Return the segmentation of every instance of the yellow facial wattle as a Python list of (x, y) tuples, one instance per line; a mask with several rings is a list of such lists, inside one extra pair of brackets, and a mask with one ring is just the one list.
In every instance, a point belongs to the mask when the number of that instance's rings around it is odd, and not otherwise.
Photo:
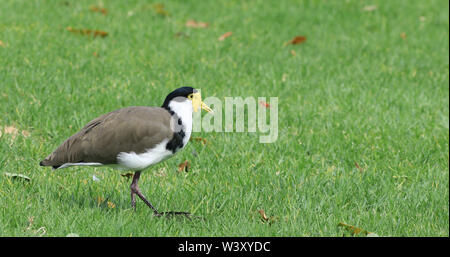
[(192, 94), (192, 101), (193, 111), (196, 112), (197, 112), (199, 108), (200, 108), (208, 112), (213, 113), (213, 110), (203, 102), (202, 103), (201, 93), (199, 92), (197, 92)]

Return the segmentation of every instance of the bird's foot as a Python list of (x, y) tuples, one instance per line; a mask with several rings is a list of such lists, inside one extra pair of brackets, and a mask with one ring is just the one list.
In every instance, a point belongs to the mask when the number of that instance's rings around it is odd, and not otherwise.
[(192, 220), (192, 218), (197, 219), (204, 220), (206, 219), (200, 216), (196, 216), (191, 214), (192, 213), (187, 212), (169, 211), (167, 212), (156, 212), (155, 211), (154, 216), (159, 217), (179, 217), (183, 216), (189, 219), (190, 220)]
[(154, 216), (158, 217), (167, 216), (184, 216), (190, 218), (190, 215), (192, 215), (188, 212), (169, 211), (167, 212), (156, 212), (155, 211)]

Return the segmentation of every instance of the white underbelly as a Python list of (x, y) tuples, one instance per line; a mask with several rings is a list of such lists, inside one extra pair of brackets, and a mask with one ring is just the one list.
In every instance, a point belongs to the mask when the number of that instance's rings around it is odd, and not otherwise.
[(117, 157), (118, 163), (118, 167), (117, 168), (129, 170), (141, 171), (170, 157), (173, 156), (173, 152), (166, 149), (166, 145), (169, 140), (165, 139), (161, 143), (157, 144), (154, 148), (150, 149), (143, 153), (137, 154), (135, 152), (131, 152), (127, 153), (123, 152), (119, 153)]

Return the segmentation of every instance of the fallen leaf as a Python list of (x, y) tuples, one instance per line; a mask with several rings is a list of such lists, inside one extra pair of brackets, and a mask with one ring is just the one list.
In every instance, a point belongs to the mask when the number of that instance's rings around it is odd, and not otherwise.
[(285, 44), (292, 44), (292, 45), (304, 43), (307, 39), (305, 36), (297, 36), (295, 37), (290, 41)]
[(108, 33), (103, 31), (97, 30), (95, 30), (93, 36), (94, 34), (94, 37), (98, 36), (105, 37), (109, 34)]
[(291, 51), (291, 55), (296, 56), (297, 55), (295, 51), (292, 49)]
[(271, 225), (279, 219), (273, 216), (267, 217), (267, 216), (264, 210), (262, 209), (261, 209), (258, 211), (260, 214), (262, 222), (269, 222), (269, 225)]
[(207, 140), (205, 138), (197, 137), (191, 137), (190, 140), (193, 141), (200, 142), (203, 144), (201, 145), (205, 145), (207, 142)]
[(268, 221), (269, 219), (266, 215), (264, 210), (262, 209), (260, 209), (259, 212), (262, 220), (264, 221)]
[(98, 196), (96, 200), (97, 200), (98, 205), (102, 204), (105, 200), (103, 197), (99, 196)]
[(400, 35), (402, 39), (406, 39), (406, 37), (407, 37), (405, 32), (402, 32)]
[(40, 232), (39, 236), (41, 237), (46, 234), (46, 229), (45, 227), (41, 227), (35, 231), (34, 230), (34, 234), (38, 234)]
[(26, 137), (30, 136), (30, 132), (29, 132), (26, 130), (22, 130), (21, 134), (25, 137)]
[(185, 25), (186, 27), (199, 28), (205, 28), (209, 27), (209, 23), (199, 22), (198, 22), (194, 20), (188, 20)]
[(156, 14), (163, 16), (169, 16), (169, 13), (164, 9), (164, 5), (160, 3), (157, 3), (153, 4), (153, 9)]
[(7, 126), (3, 128), (3, 131), (6, 136), (8, 134), (11, 135), (13, 139), (18, 135), (18, 132), (19, 130), (13, 126)]
[(4, 47), (5, 45), (0, 39), (0, 47)]
[(97, 52), (93, 52), (93, 56), (98, 58), (99, 57)]
[(259, 103), (262, 107), (269, 108), (270, 108), (270, 104), (264, 101), (259, 101)]
[(426, 17), (424, 16), (420, 16), (419, 19), (421, 22), (425, 22), (426, 21)]
[(77, 34), (86, 35), (91, 36), (91, 34), (94, 38), (98, 36), (105, 37), (109, 34), (108, 33), (104, 31), (99, 30), (81, 29), (75, 29), (69, 26), (69, 27), (66, 28), (66, 30), (72, 33)]
[(228, 32), (224, 33), (224, 34), (220, 36), (218, 40), (221, 41), (225, 40), (226, 38), (232, 35), (232, 32)]
[(366, 5), (363, 9), (363, 11), (369, 12), (377, 10), (378, 6), (376, 5), (368, 5), (367, 7)]
[(103, 14), (104, 15), (108, 14), (107, 13), (107, 10), (104, 8), (99, 7), (95, 6), (91, 6), (90, 9), (90, 11), (94, 12), (98, 12)]
[(361, 168), (357, 162), (354, 162), (356, 168), (361, 172), (363, 172), (363, 169)]
[(115, 204), (109, 201), (107, 203), (108, 208), (112, 208), (110, 209), (115, 208)]
[(3, 174), (6, 176), (11, 177), (13, 179), (20, 179), (24, 180), (28, 182), (32, 179), (24, 175), (15, 173), (4, 172)]
[(353, 235), (357, 235), (361, 233), (365, 234), (366, 235), (372, 233), (365, 230), (358, 227), (357, 227), (340, 222), (338, 225), (338, 226), (343, 227)]
[(187, 160), (183, 162), (178, 165), (178, 169), (181, 173), (183, 171), (188, 172), (191, 166), (189, 162)]

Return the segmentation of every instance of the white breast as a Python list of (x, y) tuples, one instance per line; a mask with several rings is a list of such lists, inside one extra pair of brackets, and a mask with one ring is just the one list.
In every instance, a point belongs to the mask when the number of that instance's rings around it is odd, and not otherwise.
[(164, 139), (161, 143), (157, 144), (154, 148), (150, 149), (143, 153), (137, 154), (134, 152), (127, 153), (123, 152), (117, 156), (118, 164), (120, 168), (130, 170), (141, 171), (172, 156), (173, 154), (172, 152), (166, 149), (166, 145), (169, 139)]

